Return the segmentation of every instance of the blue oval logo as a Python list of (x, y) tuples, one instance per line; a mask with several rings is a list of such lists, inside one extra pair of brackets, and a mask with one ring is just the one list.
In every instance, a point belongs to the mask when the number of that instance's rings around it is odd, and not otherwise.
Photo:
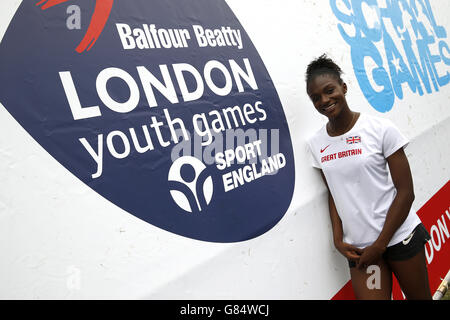
[(262, 61), (245, 30), (223, 0), (159, 0), (112, 1), (80, 1), (70, 6), (63, 1), (23, 1), (0, 44), (0, 101), (9, 112), (38, 143), (67, 169), (99, 194), (131, 214), (151, 224), (176, 234), (199, 240), (215, 242), (233, 242), (251, 239), (268, 231), (284, 216), (291, 202), (295, 176), (292, 144), (286, 119), (278, 94)]

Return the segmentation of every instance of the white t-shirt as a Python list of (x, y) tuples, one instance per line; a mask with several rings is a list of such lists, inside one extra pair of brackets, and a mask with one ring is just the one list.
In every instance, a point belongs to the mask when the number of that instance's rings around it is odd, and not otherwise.
[[(376, 117), (362, 113), (353, 128), (343, 135), (334, 137), (329, 136), (325, 125), (308, 141), (313, 166), (322, 170), (324, 174), (343, 226), (344, 242), (348, 243), (360, 248), (368, 247), (377, 239), (384, 225), (387, 213), (396, 195), (396, 189), (390, 176), (386, 158), (409, 143), (390, 120)], [(421, 221), (415, 211), (411, 209), (407, 218), (395, 233), (387, 246), (393, 245), (405, 239)]]

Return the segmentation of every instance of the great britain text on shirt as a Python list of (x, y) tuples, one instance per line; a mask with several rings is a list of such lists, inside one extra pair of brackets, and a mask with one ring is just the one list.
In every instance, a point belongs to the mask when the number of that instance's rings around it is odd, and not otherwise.
[(361, 155), (362, 153), (362, 149), (360, 148), (358, 149), (353, 149), (339, 152), (327, 155), (322, 157), (321, 159), (321, 163), (323, 163), (329, 161), (347, 157)]

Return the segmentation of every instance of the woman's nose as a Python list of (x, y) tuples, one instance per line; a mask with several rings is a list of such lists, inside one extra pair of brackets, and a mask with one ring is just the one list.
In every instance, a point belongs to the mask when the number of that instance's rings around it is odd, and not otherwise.
[(322, 105), (327, 104), (330, 100), (328, 96), (324, 94), (320, 96), (320, 105)]

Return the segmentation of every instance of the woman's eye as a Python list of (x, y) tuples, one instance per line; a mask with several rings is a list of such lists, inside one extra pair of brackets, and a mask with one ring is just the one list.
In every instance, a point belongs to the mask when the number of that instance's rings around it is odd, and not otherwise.
[(328, 94), (330, 94), (334, 92), (334, 88), (329, 88), (331, 89), (327, 89), (326, 92)]

